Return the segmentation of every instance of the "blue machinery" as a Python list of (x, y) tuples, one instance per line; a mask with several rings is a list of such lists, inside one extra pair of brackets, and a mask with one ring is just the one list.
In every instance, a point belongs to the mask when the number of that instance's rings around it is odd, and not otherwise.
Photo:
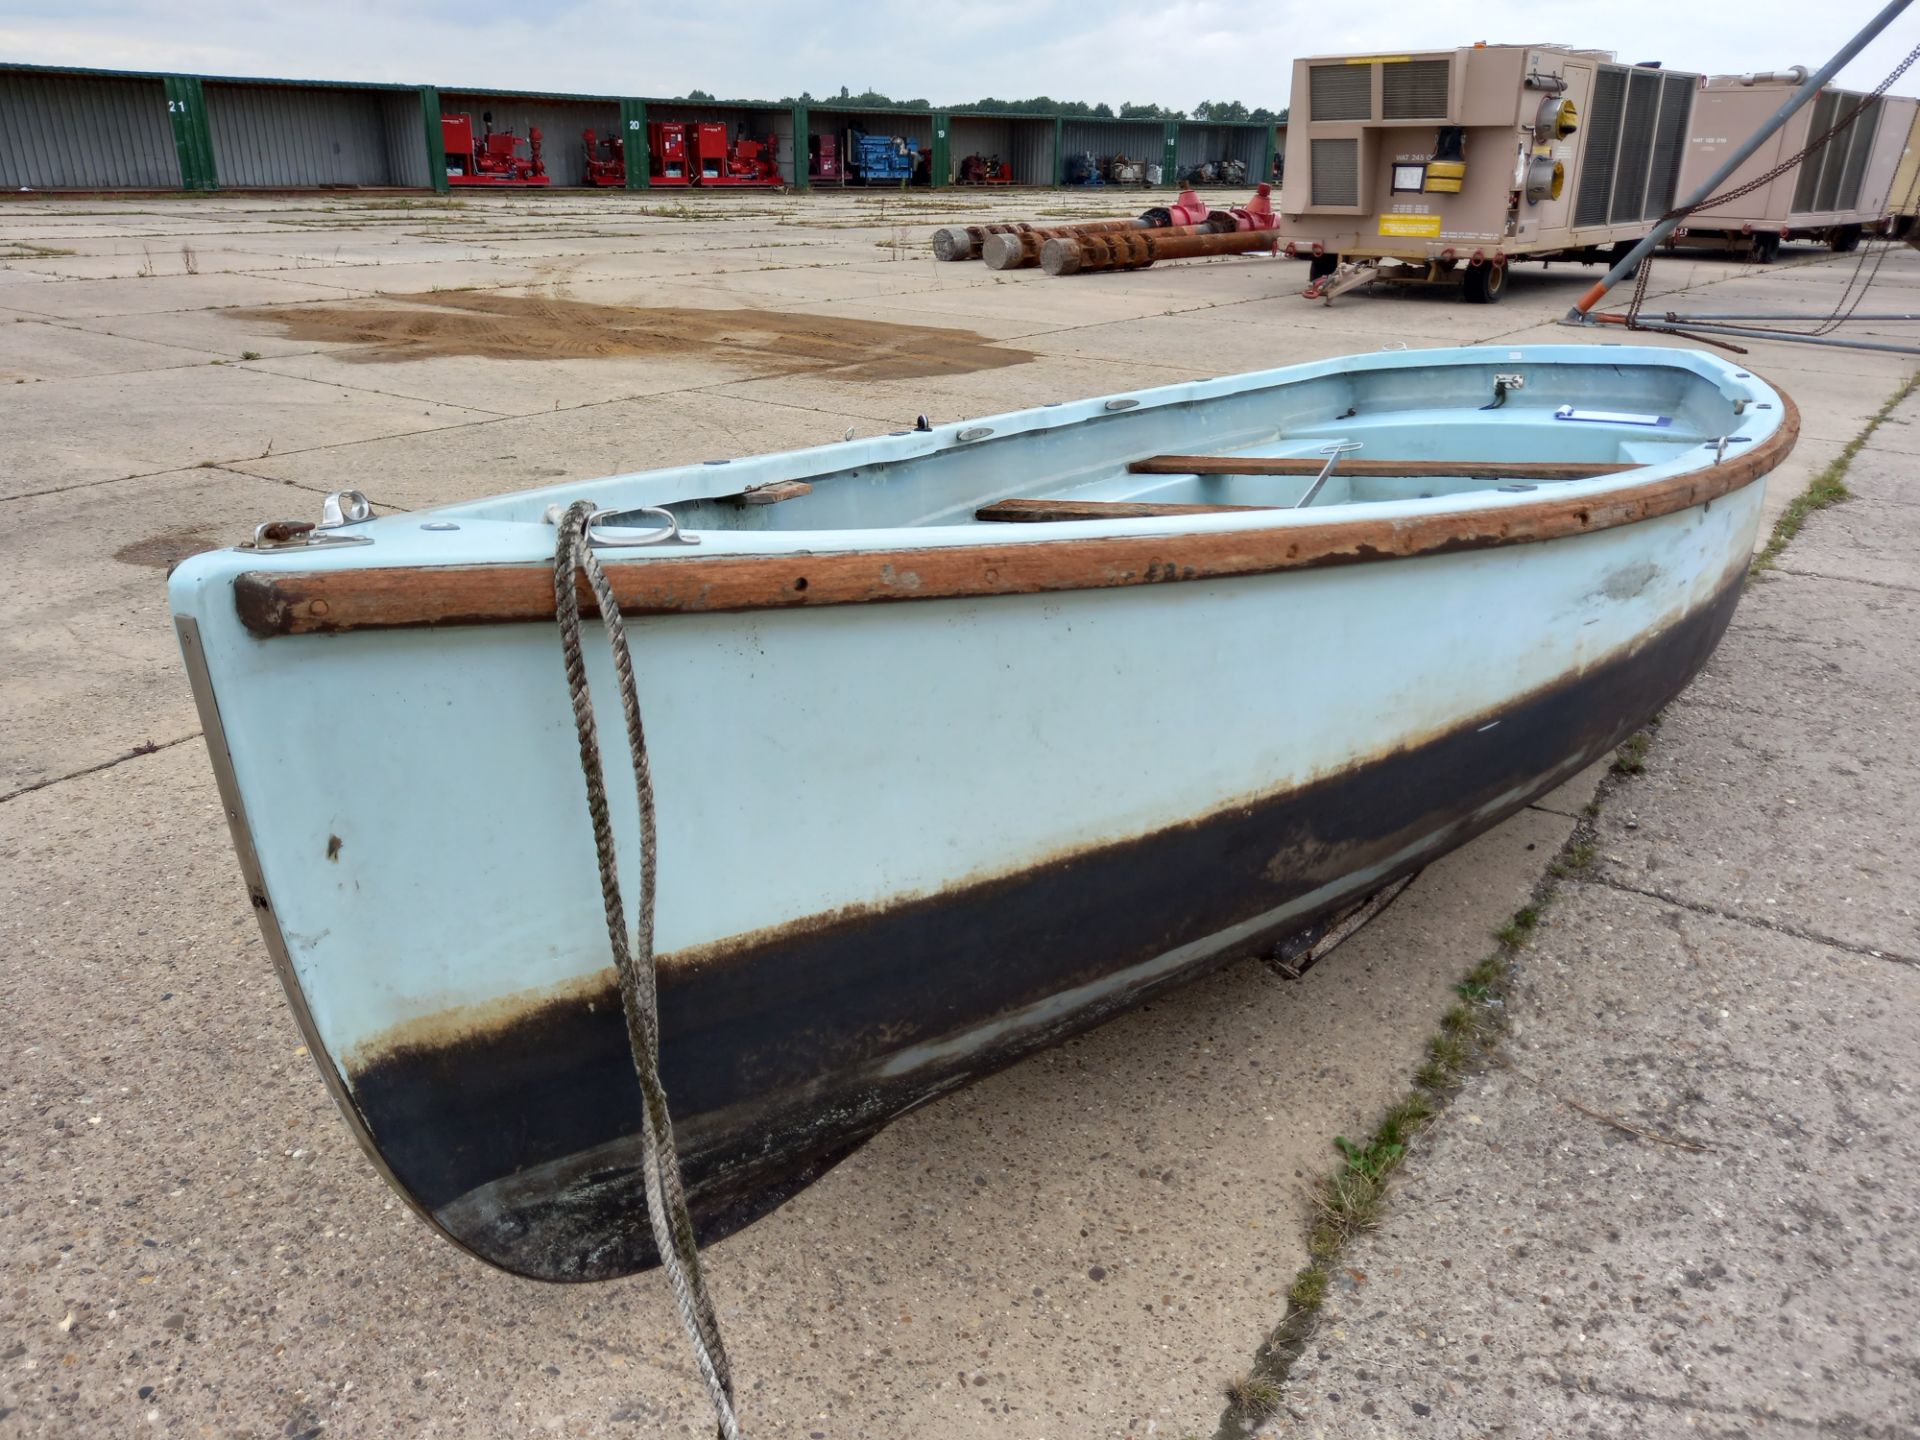
[(850, 151), (848, 159), (852, 173), (864, 183), (912, 181), (920, 159), (918, 140), (912, 137), (875, 135), (853, 130), (850, 134)]

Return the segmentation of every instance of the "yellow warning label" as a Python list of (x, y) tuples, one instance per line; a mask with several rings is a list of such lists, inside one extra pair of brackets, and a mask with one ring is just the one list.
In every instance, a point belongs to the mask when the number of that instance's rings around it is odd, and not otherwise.
[(1348, 65), (1368, 65), (1376, 63), (1392, 64), (1397, 63), (1409, 63), (1413, 57), (1409, 55), (1376, 55), (1371, 56), (1348, 57), (1342, 62)]
[(1382, 214), (1379, 218), (1378, 235), (1385, 237), (1438, 237), (1441, 233), (1441, 219), (1440, 215)]

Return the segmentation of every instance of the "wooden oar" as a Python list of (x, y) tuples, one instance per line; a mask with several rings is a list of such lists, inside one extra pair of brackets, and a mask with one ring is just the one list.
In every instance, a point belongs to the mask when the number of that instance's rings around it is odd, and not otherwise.
[[(1573, 480), (1600, 477), (1645, 467), (1635, 462), (1507, 462), (1459, 460), (1370, 460), (1344, 459), (1338, 469), (1339, 475), (1352, 477), (1422, 478), (1445, 477), (1503, 480)], [(1127, 468), (1137, 474), (1191, 474), (1316, 476), (1325, 464), (1324, 457), (1291, 458), (1243, 457), (1196, 454), (1167, 454), (1134, 461)]]
[(1031, 499), (1008, 499), (981, 507), (976, 512), (976, 520), (1007, 522), (1049, 522), (1100, 519), (1141, 518), (1271, 510), (1285, 507), (1265, 506)]

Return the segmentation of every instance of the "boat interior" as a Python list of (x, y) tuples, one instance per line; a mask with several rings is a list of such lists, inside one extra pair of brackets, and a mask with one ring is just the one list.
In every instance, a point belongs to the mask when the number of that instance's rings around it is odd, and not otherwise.
[(987, 525), (1298, 508), (1323, 510), (1485, 491), (1522, 491), (1627, 472), (1696, 454), (1701, 465), (1773, 428), (1766, 391), (1675, 364), (1623, 363), (1592, 346), (1595, 362), (1530, 363), (1493, 349), (1486, 362), (1350, 369), (1313, 377), (1240, 377), (1243, 387), (1196, 395), (1186, 386), (881, 436), (812, 450), (684, 467), (498, 498), (441, 512), (479, 519), (533, 521), (558, 499), (595, 498), (608, 512), (602, 527), (656, 527), (641, 507), (666, 508), (684, 530), (777, 532)]

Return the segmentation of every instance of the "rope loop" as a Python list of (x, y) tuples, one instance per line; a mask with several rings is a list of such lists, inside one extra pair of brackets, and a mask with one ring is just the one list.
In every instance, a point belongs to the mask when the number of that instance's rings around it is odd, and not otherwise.
[[(659, 1023), (653, 943), (657, 849), (654, 791), (628, 641), (614, 591), (593, 549), (588, 531), (595, 508), (591, 501), (577, 501), (560, 515), (554, 563), (555, 606), (597, 856), (604, 912), (642, 1104), (642, 1170), (648, 1223), (684, 1330), (713, 1405), (722, 1440), (739, 1440), (730, 1367), (705, 1278), (684, 1189), (667, 1098), (659, 1073)], [(576, 571), (584, 573), (605, 627), (615, 669), (638, 798), (641, 856), (637, 928), (629, 938), (597, 728), (585, 665)]]

